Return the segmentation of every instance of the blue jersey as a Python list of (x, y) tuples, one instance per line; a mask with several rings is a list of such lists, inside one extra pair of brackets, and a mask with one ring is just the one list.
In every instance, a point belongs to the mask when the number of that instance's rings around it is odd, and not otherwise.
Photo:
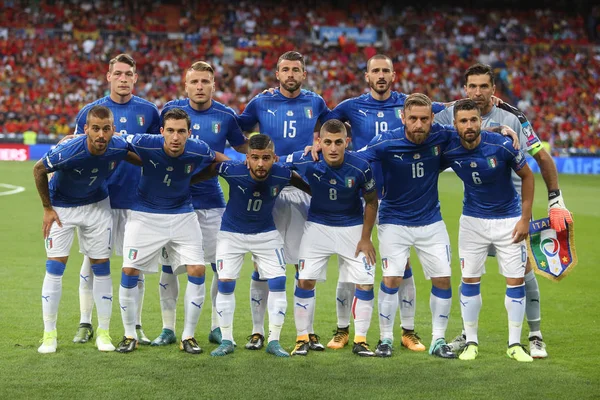
[(369, 161), (380, 161), (384, 177), (386, 190), (381, 202), (379, 213), (379, 223), (412, 226), (419, 226), (428, 225), (441, 220), (441, 215), (438, 194), (438, 179), (441, 166), (441, 154), (446, 148), (451, 138), (458, 135), (451, 127), (433, 123), (430, 134), (423, 144), (417, 145), (406, 138), (404, 127), (378, 135), (364, 148), (356, 153)]
[(346, 152), (342, 165), (336, 168), (328, 165), (323, 159), (322, 154), (320, 161), (314, 162), (309, 154), (305, 157), (302, 150), (286, 156), (286, 164), (302, 173), (310, 185), (312, 194), (307, 220), (313, 222), (329, 226), (355, 226), (363, 223), (363, 215), (362, 194), (375, 191), (375, 183), (369, 163), (352, 153)]
[[(233, 147), (243, 145), (246, 139), (238, 124), (235, 112), (230, 108), (213, 100), (210, 108), (203, 111), (197, 111), (190, 106), (188, 99), (170, 101), (166, 104), (161, 113), (161, 119), (168, 110), (176, 107), (185, 110), (191, 118), (192, 137), (204, 141), (214, 151), (224, 153), (226, 141)], [(224, 196), (217, 177), (192, 185), (191, 190), (194, 209), (225, 208)]]
[[(403, 123), (401, 117), (401, 113), (404, 107), (404, 103), (408, 95), (403, 93), (392, 91), (389, 98), (382, 101), (374, 99), (370, 93), (363, 94), (363, 95), (345, 100), (339, 104), (327, 115), (326, 120), (335, 119), (350, 123), (352, 130), (352, 148), (356, 150), (360, 149), (367, 145), (376, 135), (402, 127)], [(371, 165), (374, 171), (379, 196), (382, 197), (384, 191), (383, 182), (384, 182), (380, 164), (376, 162)], [(433, 113), (436, 113), (446, 108), (443, 103), (433, 102)]]
[(314, 131), (317, 121), (323, 122), (329, 110), (322, 97), (313, 92), (302, 89), (300, 95), (295, 98), (287, 98), (277, 89), (274, 94), (259, 94), (248, 103), (244, 111), (239, 117), (239, 124), (244, 131), (251, 131), (258, 122), (260, 129), (260, 133), (270, 136), (275, 145), (275, 154), (280, 155), (287, 155), (313, 144)]
[(267, 179), (263, 181), (258, 181), (252, 178), (246, 165), (236, 161), (226, 161), (218, 165), (218, 173), (229, 183), (229, 199), (222, 219), (221, 230), (238, 233), (249, 234), (255, 234), (276, 230), (272, 213), (276, 198), (284, 187), (289, 184), (292, 174), (290, 169), (280, 164), (274, 163)]
[(55, 147), (43, 156), (42, 161), (48, 172), (54, 172), (49, 184), (50, 199), (53, 206), (64, 207), (75, 207), (95, 203), (108, 197), (107, 178), (111, 176), (126, 157), (128, 152), (127, 142), (121, 137), (113, 136), (104, 154), (100, 155), (90, 155), (87, 144), (88, 136), (78, 136)]
[[(137, 96), (132, 96), (131, 100), (123, 104), (114, 102), (108, 95), (87, 105), (81, 109), (76, 118), (75, 134), (83, 134), (89, 109), (96, 105), (105, 106), (112, 111), (117, 133), (128, 134), (143, 132), (156, 134), (160, 133), (160, 125), (158, 109), (154, 104)], [(108, 180), (108, 188), (110, 196), (111, 208), (116, 209), (131, 209), (135, 199), (135, 192), (133, 188), (137, 187), (140, 179), (140, 168), (130, 163), (121, 163), (117, 170)]]
[(468, 150), (462, 146), (458, 137), (451, 140), (442, 158), (444, 168), (451, 167), (464, 183), (463, 215), (487, 219), (516, 217), (521, 215), (521, 203), (511, 179), (511, 170), (518, 171), (526, 165), (525, 157), (522, 152), (513, 148), (511, 139), (496, 133), (481, 131), (481, 142), (474, 150)]
[(174, 214), (193, 212), (190, 188), (191, 177), (205, 168), (214, 161), (215, 155), (207, 144), (197, 139), (190, 138), (186, 141), (184, 153), (177, 157), (170, 157), (164, 150), (164, 139), (162, 135), (139, 134), (126, 136), (130, 150), (136, 153), (141, 159), (143, 164), (141, 177), (137, 191), (136, 202), (132, 205), (132, 210), (151, 213)]

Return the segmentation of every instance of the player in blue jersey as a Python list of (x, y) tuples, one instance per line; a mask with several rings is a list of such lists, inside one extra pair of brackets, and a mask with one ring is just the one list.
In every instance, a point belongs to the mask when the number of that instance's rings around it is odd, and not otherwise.
[[(525, 285), (524, 280), (527, 252), (525, 239), (528, 233), (534, 192), (534, 177), (521, 151), (511, 148), (509, 140), (497, 134), (481, 130), (481, 116), (478, 104), (469, 98), (457, 102), (453, 107), (454, 123), (460, 137), (452, 140), (443, 154), (443, 166), (452, 168), (464, 183), (464, 199), (459, 231), (459, 253), (462, 276), (460, 300), (463, 323), (466, 333), (466, 346), (460, 356), (460, 360), (474, 360), (478, 354), (478, 321), (482, 303), (480, 288), (481, 277), (485, 272), (485, 262), (490, 245), (494, 248), (497, 254), (500, 273), (506, 278), (506, 293), (504, 301), (508, 316), (508, 356), (521, 362), (530, 362), (534, 359), (525, 351), (520, 342), (523, 319), (525, 314)], [(521, 200), (511, 180), (511, 171), (516, 172), (522, 181)]]
[[(304, 57), (299, 52), (291, 51), (283, 54), (278, 60), (276, 74), (280, 86), (273, 94), (267, 93), (258, 95), (250, 101), (239, 118), (241, 128), (245, 131), (252, 131), (257, 123), (261, 133), (269, 135), (275, 144), (276, 155), (287, 155), (313, 144), (315, 133), (329, 111), (322, 97), (315, 93), (301, 88), (306, 76)], [(295, 264), (297, 270), (298, 251), (310, 200), (308, 196), (295, 188), (288, 186), (278, 198), (274, 210), (274, 217), (277, 228), (283, 238), (287, 264)], [(258, 274), (253, 274), (250, 294), (252, 307), (253, 331), (246, 348), (251, 349), (261, 349), (264, 339), (264, 318), (266, 310), (265, 300), (268, 294), (267, 282), (258, 280)], [(313, 350), (325, 350), (311, 326), (309, 330), (310, 336), (310, 345)]]
[[(185, 76), (185, 90), (189, 98), (168, 102), (162, 110), (162, 115), (175, 107), (182, 108), (190, 116), (192, 133), (191, 137), (203, 140), (212, 150), (224, 153), (226, 141), (238, 152), (247, 153), (247, 141), (238, 124), (235, 111), (211, 98), (215, 89), (214, 70), (211, 65), (203, 61), (192, 63)], [(191, 186), (192, 201), (202, 232), (205, 261), (211, 265), (214, 272), (211, 288), (212, 320), (209, 342), (220, 344), (221, 336), (215, 306), (217, 291), (217, 277), (215, 259), (216, 243), (215, 238), (219, 230), (225, 206), (224, 196), (217, 177)], [(152, 345), (164, 345), (176, 342), (175, 334), (176, 306), (179, 289), (178, 281), (167, 261), (163, 260), (165, 264), (162, 268), (159, 291), (163, 325), (163, 330), (157, 338), (152, 341)]]
[(444, 358), (456, 358), (444, 340), (450, 312), (452, 293), (450, 283), (451, 269), (450, 244), (446, 228), (441, 216), (437, 190), (441, 153), (455, 132), (447, 126), (433, 125), (432, 103), (427, 96), (418, 93), (410, 95), (406, 100), (403, 115), (405, 126), (390, 132), (384, 132), (377, 136), (358, 153), (370, 161), (381, 161), (386, 190), (381, 202), (378, 231), (383, 270), (383, 277), (378, 298), (381, 339), (376, 350), (377, 356), (390, 357), (392, 352), (394, 318), (399, 304), (397, 292), (402, 280), (411, 245), (414, 246), (423, 267), (426, 278), (432, 281), (430, 304), (432, 315), (432, 342), (429, 353)]
[(279, 164), (274, 164), (275, 157), (273, 141), (266, 135), (258, 134), (250, 138), (246, 164), (232, 161), (215, 164), (211, 167), (213, 171), (223, 177), (229, 184), (229, 198), (217, 239), (217, 267), (219, 278), (216, 305), (222, 337), (221, 345), (210, 354), (214, 356), (226, 356), (234, 351), (233, 332), (233, 318), (235, 307), (234, 289), (239, 276), (245, 254), (250, 251), (257, 265), (260, 279), (267, 281), (269, 293), (267, 303), (269, 315), (269, 334), (266, 352), (279, 357), (289, 357), (288, 353), (281, 347), (279, 339), (287, 308), (285, 264), (285, 253), (283, 239), (276, 229), (272, 211), (277, 198), (285, 187), (290, 184), (310, 194), (310, 189), (298, 174)]
[[(297, 334), (297, 339), (292, 355), (307, 355), (309, 348), (308, 328), (315, 304), (314, 289), (317, 281), (325, 281), (329, 257), (337, 253), (339, 261), (339, 282), (351, 282), (356, 288), (353, 297), (352, 307), (355, 329), (353, 352), (360, 356), (374, 356), (365, 340), (372, 316), (374, 298), (373, 289), (376, 255), (371, 239), (371, 234), (377, 214), (378, 203), (375, 183), (370, 165), (360, 157), (346, 151), (349, 141), (344, 123), (338, 120), (329, 120), (321, 127), (318, 141), (322, 157), (315, 163), (310, 155), (305, 156), (303, 151), (293, 153), (286, 158), (287, 164), (305, 176), (311, 188), (312, 197), (299, 251), (299, 277), (294, 299), (294, 312)], [(362, 200), (363, 196), (366, 204), (364, 214)]]
[(205, 143), (197, 139), (190, 139), (190, 119), (185, 111), (175, 108), (164, 114), (161, 135), (141, 134), (126, 136), (129, 146), (142, 160), (142, 174), (137, 191), (137, 196), (126, 226), (123, 252), (124, 256), (119, 299), (125, 335), (116, 350), (124, 353), (133, 351), (137, 346), (136, 326), (135, 321), (138, 302), (137, 280), (141, 272), (157, 272), (159, 256), (163, 250), (168, 253), (174, 273), (181, 269), (187, 270), (188, 280), (184, 301), (184, 326), (179, 349), (191, 354), (198, 354), (202, 351), (194, 337), (195, 330), (205, 298), (205, 272), (201, 230), (193, 207), (190, 190), (191, 176), (213, 162), (217, 156)]
[[(132, 94), (134, 85), (137, 81), (136, 64), (132, 57), (126, 54), (120, 54), (110, 60), (107, 75), (107, 80), (110, 84), (110, 94), (83, 107), (76, 117), (75, 134), (83, 134), (85, 121), (89, 110), (96, 105), (106, 106), (112, 111), (117, 132), (122, 133), (137, 133), (144, 132), (158, 134), (160, 126), (158, 108), (152, 103)], [(124, 229), (129, 211), (135, 199), (135, 191), (140, 178), (140, 167), (127, 163), (121, 163), (116, 172), (108, 179), (108, 188), (113, 217), (113, 225), (114, 251), (116, 255), (122, 255)], [(80, 272), (80, 281), (79, 294), (81, 315), (79, 328), (73, 340), (76, 343), (85, 343), (92, 337), (93, 333), (91, 322), (93, 306), (92, 292), (93, 286), (89, 257), (85, 257)], [(141, 300), (136, 323), (141, 344), (150, 344), (150, 340), (146, 336), (141, 327), (141, 310), (142, 302)], [(143, 301), (144, 291), (143, 276), (138, 283), (139, 296)]]
[[(328, 115), (326, 119), (337, 119), (350, 123), (352, 131), (352, 147), (357, 150), (363, 148), (378, 134), (396, 129), (403, 126), (401, 114), (407, 94), (396, 92), (391, 89), (396, 77), (392, 60), (387, 56), (380, 53), (367, 60), (367, 70), (365, 74), (365, 80), (369, 86), (369, 93), (345, 100), (335, 107)], [(416, 289), (409, 261), (398, 292), (400, 304), (400, 315), (402, 330), (402, 345), (414, 351), (424, 351), (425, 347), (414, 330), (414, 322), (416, 306)], [(342, 348), (348, 343), (349, 337), (348, 329), (350, 318), (350, 311), (349, 300), (353, 297), (354, 287), (351, 283), (338, 282), (336, 293), (336, 306), (338, 320), (337, 327), (333, 337), (327, 346), (334, 349)], [(383, 194), (383, 177), (379, 163), (375, 161), (372, 166), (380, 199)], [(434, 113), (440, 112), (445, 108), (445, 104), (434, 102), (432, 106)]]
[[(55, 353), (57, 346), (57, 316), (62, 290), (62, 278), (68, 259), (76, 228), (81, 252), (91, 260), (94, 281), (93, 296), (97, 308), (98, 326), (96, 332), (96, 346), (101, 351), (112, 351), (116, 349), (111, 342), (109, 331), (113, 297), (109, 258), (111, 254), (112, 238), (112, 220), (106, 180), (113, 174), (128, 154), (127, 143), (120, 137), (113, 137), (114, 127), (112, 112), (104, 106), (96, 106), (89, 109), (84, 127), (85, 134), (60, 144), (46, 154), (34, 165), (34, 175), (37, 189), (44, 207), (43, 230), (47, 255), (46, 272), (42, 288), (42, 304), (44, 324), (44, 336), (38, 353)], [(53, 172), (49, 183), (47, 174)]]
[[(548, 193), (549, 204), (548, 206), (552, 229), (559, 231), (566, 229), (565, 222), (572, 222), (572, 218), (563, 201), (558, 182), (558, 174), (553, 159), (543, 148), (529, 121), (524, 114), (517, 109), (506, 103), (494, 105), (491, 99), (495, 91), (495, 80), (493, 70), (489, 65), (479, 64), (474, 64), (466, 70), (464, 89), (467, 97), (475, 101), (480, 108), (483, 128), (489, 130), (494, 129), (499, 125), (507, 125), (518, 133), (522, 151), (529, 153), (536, 161), (540, 168)], [(540, 296), (538, 283), (528, 259), (525, 277), (525, 283), (527, 299), (526, 314), (529, 327), (529, 342), (530, 354), (535, 358), (543, 358), (547, 357), (546, 345), (543, 341), (541, 330)], [(437, 122), (448, 124), (453, 123), (453, 107), (437, 114), (435, 118)], [(466, 343), (466, 338), (463, 332), (454, 339), (451, 345), (456, 351), (462, 349)], [(521, 179), (513, 172), (513, 184), (519, 194), (521, 190)], [(495, 254), (491, 250), (490, 255)]]

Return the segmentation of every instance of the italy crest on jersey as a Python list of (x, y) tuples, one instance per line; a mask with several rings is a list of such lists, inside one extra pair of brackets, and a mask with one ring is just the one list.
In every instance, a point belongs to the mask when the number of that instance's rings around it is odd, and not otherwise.
[(394, 111), (396, 118), (401, 119), (402, 108), (398, 107), (397, 107), (393, 109), (395, 110)]
[(488, 164), (491, 168), (496, 168), (498, 164), (495, 156), (492, 156), (487, 158)]
[(116, 161), (110, 161), (109, 164), (109, 170), (114, 170), (116, 166)]
[(355, 183), (355, 177), (346, 177), (345, 180), (345, 186), (349, 188), (350, 188), (354, 187)]
[(310, 119), (314, 118), (313, 117), (313, 112), (312, 107), (304, 107), (305, 112), (305, 116)]
[(186, 174), (190, 174), (193, 170), (193, 166), (195, 165), (191, 164), (186, 164), (184, 169)]
[(274, 197), (278, 195), (279, 191), (279, 186), (275, 185), (277, 186), (272, 186), (270, 189), (271, 196)]
[(432, 147), (432, 153), (434, 156), (438, 156), (440, 153), (440, 146), (438, 145)]
[(138, 250), (136, 249), (130, 249), (128, 256), (129, 260), (136, 260), (138, 255)]
[(212, 123), (212, 127), (211, 129), (212, 133), (217, 134), (221, 131), (221, 123), (217, 121), (213, 121)]
[(139, 126), (143, 126), (145, 123), (145, 119), (143, 115), (137, 115), (136, 119)]
[(527, 247), (528, 255), (536, 273), (554, 281), (559, 281), (569, 274), (572, 269), (577, 265), (578, 261), (575, 246), (574, 227), (574, 223), (568, 223), (567, 228), (559, 233), (550, 227), (549, 217), (530, 222), (529, 236), (526, 240), (528, 245)]

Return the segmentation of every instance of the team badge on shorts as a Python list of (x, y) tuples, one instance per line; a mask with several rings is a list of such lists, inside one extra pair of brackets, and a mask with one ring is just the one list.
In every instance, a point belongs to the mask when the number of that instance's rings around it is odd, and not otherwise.
[(389, 266), (388, 264), (388, 260), (387, 258), (383, 258), (381, 259), (382, 263), (382, 266), (384, 270), (387, 270)]
[(464, 270), (465, 263), (464, 258), (460, 258), (460, 264), (461, 270)]
[(305, 265), (305, 261), (304, 259), (300, 259), (298, 265), (298, 267), (299, 271), (305, 270), (304, 269)]
[(48, 250), (52, 249), (53, 245), (53, 239), (49, 237), (45, 241), (45, 246), (47, 250)]
[(220, 259), (216, 261), (216, 266), (217, 270), (221, 271), (223, 268), (223, 261), (224, 260)]
[(138, 255), (138, 250), (136, 249), (130, 249), (128, 256), (128, 259), (132, 261), (136, 260)]
[(569, 274), (572, 269), (577, 265), (578, 261), (575, 247), (574, 224), (569, 222), (566, 229), (561, 232), (557, 232), (550, 227), (549, 217), (542, 219), (530, 222), (529, 236), (526, 240), (528, 245), (527, 250), (533, 266), (536, 273), (554, 281), (559, 281)]

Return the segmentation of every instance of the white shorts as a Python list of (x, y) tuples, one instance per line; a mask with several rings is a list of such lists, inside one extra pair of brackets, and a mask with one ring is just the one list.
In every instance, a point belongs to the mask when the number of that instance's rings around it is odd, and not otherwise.
[(302, 191), (294, 187), (285, 186), (274, 203), (273, 216), (276, 227), (284, 241), (285, 259), (286, 264), (295, 264), (298, 260), (298, 253), (300, 246), (304, 224), (307, 218), (310, 201), (310, 196)]
[(113, 225), (112, 231), (113, 235), (113, 244), (114, 254), (118, 256), (122, 256), (123, 246), (124, 240), (125, 226), (129, 216), (131, 210), (127, 209), (111, 209)]
[(217, 235), (220, 229), (222, 218), (225, 208), (214, 208), (212, 209), (203, 209), (195, 210), (202, 233), (203, 246), (205, 262), (208, 263), (216, 263), (216, 253)]
[(160, 253), (168, 252), (169, 265), (171, 265), (174, 273), (182, 273), (187, 265), (204, 265), (204, 255), (202, 245), (202, 234), (195, 212), (180, 214), (160, 214), (131, 211), (125, 229), (123, 256), (123, 267), (134, 268), (146, 273), (153, 273), (158, 272), (158, 262)]
[(449, 238), (444, 221), (439, 221), (432, 224), (421, 226), (407, 226), (391, 224), (378, 225), (379, 248), (382, 260), (383, 276), (403, 277), (406, 264), (409, 257), (411, 246), (414, 246), (418, 257), (421, 263), (426, 279), (451, 276), (451, 250)]
[(520, 278), (524, 277), (527, 258), (526, 242), (512, 243), (512, 233), (520, 217), (500, 219), (484, 219), (461, 215), (460, 219), (459, 236), (459, 254), (462, 276), (466, 278), (477, 278), (485, 274), (485, 263), (490, 245), (494, 248), (498, 262), (500, 274), (508, 278)]
[(101, 259), (110, 258), (112, 251), (112, 220), (109, 197), (98, 202), (78, 207), (54, 207), (62, 224), (62, 228), (55, 223), (52, 224), (49, 235), (45, 242), (47, 257), (64, 257), (69, 256), (76, 228), (80, 247), (80, 252), (92, 259)]
[(260, 279), (270, 279), (282, 276), (285, 276), (284, 246), (281, 236), (277, 230), (256, 234), (244, 234), (225, 231), (219, 231), (217, 236), (216, 257), (217, 271), (220, 279), (238, 279), (244, 259), (244, 255), (248, 252), (252, 253), (253, 259), (257, 262)]
[(306, 221), (299, 253), (299, 279), (325, 281), (329, 256), (338, 254), (339, 282), (349, 282), (357, 284), (370, 285), (374, 283), (375, 267), (368, 263), (363, 253), (359, 253), (358, 257), (355, 257), (356, 248), (362, 233), (362, 225), (343, 227), (333, 227)]

